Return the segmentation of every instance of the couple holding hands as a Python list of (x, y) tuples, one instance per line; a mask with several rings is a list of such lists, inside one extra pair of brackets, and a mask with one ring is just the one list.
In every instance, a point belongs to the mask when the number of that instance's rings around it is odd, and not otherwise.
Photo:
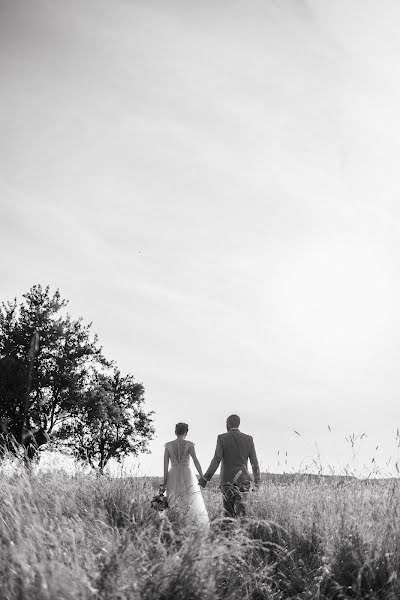
[[(216, 448), (214, 456), (207, 471), (203, 474), (201, 467), (196, 455), (194, 444), (186, 439), (188, 431), (188, 425), (184, 423), (178, 423), (175, 429), (176, 439), (165, 444), (164, 463), (164, 481), (160, 491), (166, 490), (169, 507), (173, 509), (184, 519), (202, 525), (208, 526), (209, 520), (207, 511), (199, 485), (205, 489), (221, 462), (220, 482), (225, 516), (232, 518), (245, 516), (245, 508), (246, 497), (251, 485), (251, 477), (248, 470), (248, 460), (251, 464), (255, 485), (259, 486), (260, 478), (259, 466), (252, 436), (243, 433), (239, 430), (240, 420), (239, 415), (230, 415), (226, 422), (227, 432), (218, 436)], [(198, 482), (190, 467), (190, 461), (191, 457), (199, 475)]]

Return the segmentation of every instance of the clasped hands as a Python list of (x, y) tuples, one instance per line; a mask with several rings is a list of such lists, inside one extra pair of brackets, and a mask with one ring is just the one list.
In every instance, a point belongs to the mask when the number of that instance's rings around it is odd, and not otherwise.
[[(208, 480), (203, 477), (199, 477), (198, 480), (200, 487), (205, 488), (208, 482)], [(258, 480), (254, 482), (254, 486), (253, 491), (259, 489), (260, 485), (260, 481)]]

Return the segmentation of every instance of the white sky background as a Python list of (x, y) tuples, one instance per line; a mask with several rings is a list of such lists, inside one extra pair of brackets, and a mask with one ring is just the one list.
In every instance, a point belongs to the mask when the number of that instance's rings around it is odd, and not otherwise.
[[(348, 0), (216, 1), (210, 2), (107, 0), (0, 0), (0, 252), (1, 300), (19, 297), (35, 283), (50, 284), (70, 300), (70, 314), (92, 322), (107, 355), (145, 384), (148, 407), (156, 411), (157, 438), (139, 464), (143, 473), (161, 474), (164, 442), (172, 438), (176, 421), (187, 421), (203, 467), (207, 468), (227, 415), (235, 411), (242, 416), (242, 430), (253, 435), (263, 468), (275, 471), (303, 468), (317, 458), (316, 443), (324, 469), (344, 470), (345, 465), (372, 467), (371, 457), (388, 473), (397, 456), (395, 435), (399, 420), (400, 350), (400, 205), (399, 201), (400, 97), (400, 6), (396, 1)], [(364, 432), (355, 461), (345, 435)]]

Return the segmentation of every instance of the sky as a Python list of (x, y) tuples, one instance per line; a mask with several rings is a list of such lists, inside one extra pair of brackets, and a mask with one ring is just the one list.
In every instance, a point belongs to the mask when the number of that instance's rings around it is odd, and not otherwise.
[(34, 284), (49, 285), (70, 300), (69, 313), (92, 323), (107, 356), (145, 385), (147, 408), (155, 411), (156, 438), (150, 444), (150, 453), (126, 464), (152, 475), (162, 474), (163, 444), (174, 437), (175, 422), (186, 421), (204, 470), (208, 465), (228, 414), (239, 413), (243, 431), (253, 435), (262, 469), (274, 472), (323, 468), (324, 472), (392, 472), (399, 453), (395, 434), (400, 423), (398, 397), (400, 382), (400, 206), (398, 161), (400, 146), (400, 40), (398, 33), (400, 6), (395, 0), (274, 0), (193, 2), (150, 0), (0, 0), (0, 300), (18, 298)]

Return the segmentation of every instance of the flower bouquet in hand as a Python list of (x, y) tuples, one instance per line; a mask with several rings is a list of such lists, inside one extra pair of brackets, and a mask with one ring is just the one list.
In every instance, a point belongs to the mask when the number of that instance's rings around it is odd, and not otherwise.
[(168, 508), (168, 501), (165, 495), (166, 488), (162, 483), (159, 487), (159, 490), (157, 494), (152, 498), (151, 503), (151, 507), (156, 510), (161, 512)]

